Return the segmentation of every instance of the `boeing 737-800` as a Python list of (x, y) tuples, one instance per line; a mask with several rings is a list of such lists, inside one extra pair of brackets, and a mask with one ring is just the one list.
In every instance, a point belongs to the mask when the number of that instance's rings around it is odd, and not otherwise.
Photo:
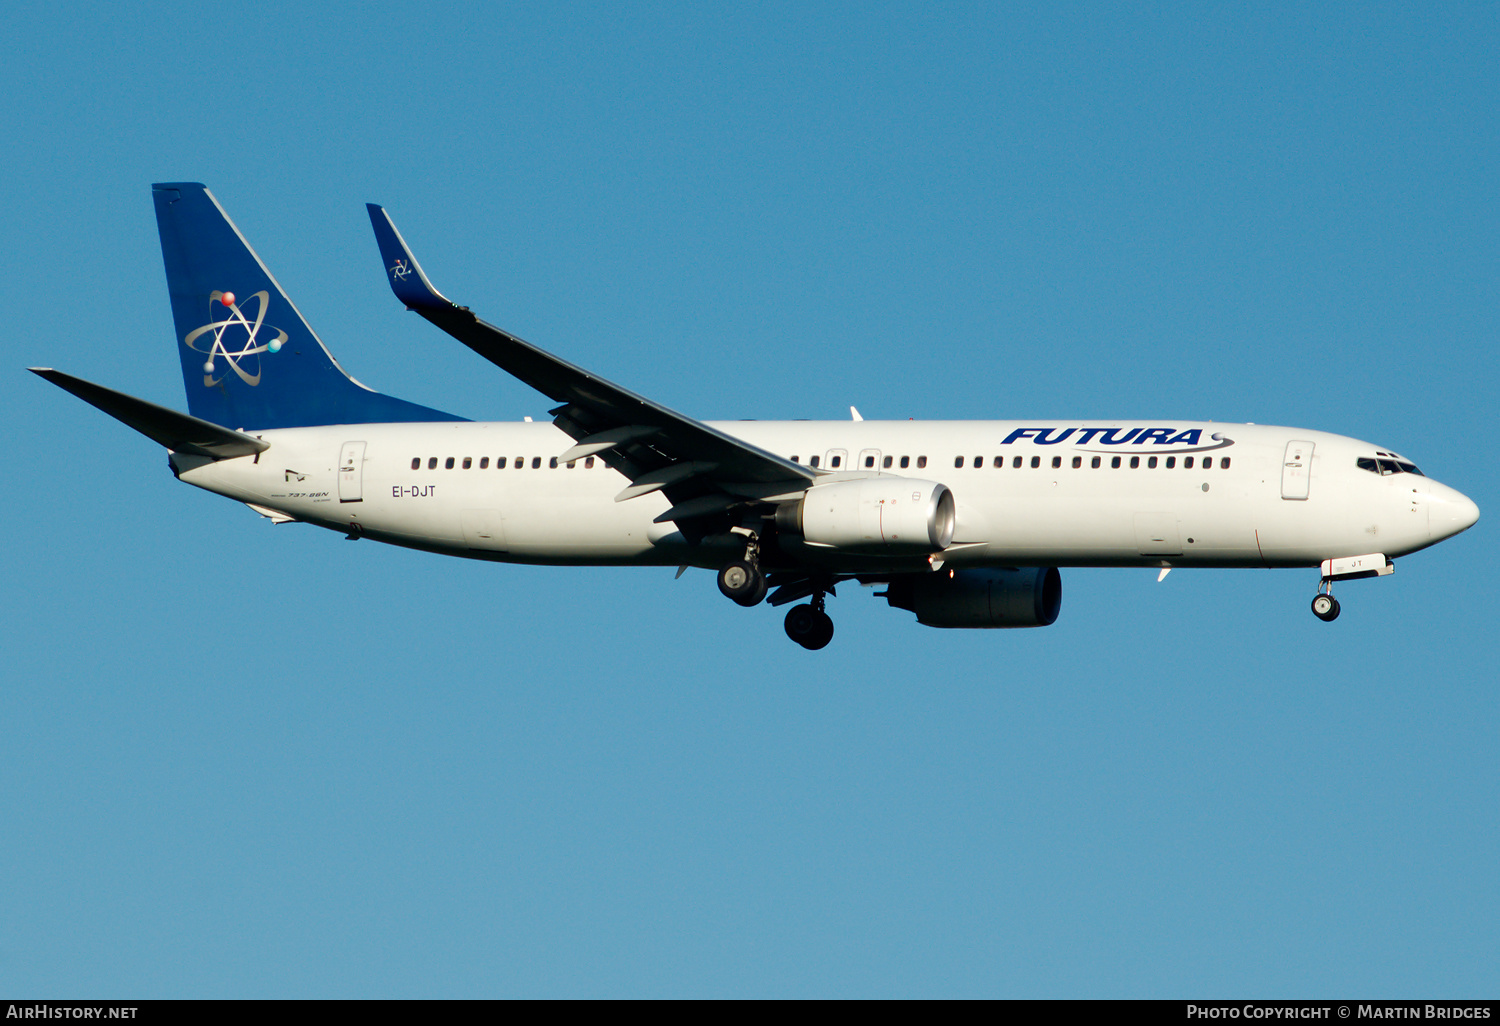
[(434, 289), (384, 209), (368, 208), (388, 282), (401, 303), (557, 403), (550, 423), (475, 422), (371, 391), (345, 374), (210, 192), (196, 183), (152, 187), (190, 416), (43, 367), (32, 370), (165, 446), (178, 479), (244, 503), (276, 522), (299, 521), (361, 538), (467, 558), (552, 565), (650, 565), (714, 569), (721, 592), (743, 606), (790, 604), (785, 631), (807, 649), (823, 648), (834, 634), (824, 601), (845, 580), (885, 586), (881, 596), (934, 628), (1050, 626), (1060, 613), (1062, 567), (1281, 567), (1321, 568), (1313, 612), (1326, 621), (1339, 615), (1334, 582), (1390, 574), (1394, 559), (1458, 534), (1478, 520), (1477, 505), (1387, 447), (1302, 428), (1176, 421), (975, 421), (701, 422), (637, 395), (484, 322)]

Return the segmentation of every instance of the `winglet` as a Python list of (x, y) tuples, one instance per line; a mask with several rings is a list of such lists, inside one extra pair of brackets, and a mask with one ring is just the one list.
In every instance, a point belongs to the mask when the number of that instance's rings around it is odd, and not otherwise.
[(395, 296), (411, 309), (451, 308), (454, 304), (435, 289), (419, 265), (385, 209), (377, 204), (367, 204), (367, 209), (390, 284)]

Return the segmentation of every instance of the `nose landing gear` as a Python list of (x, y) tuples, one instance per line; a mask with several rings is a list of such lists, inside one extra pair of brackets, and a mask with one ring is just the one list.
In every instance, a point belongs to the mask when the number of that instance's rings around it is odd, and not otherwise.
[(1312, 601), (1311, 607), (1315, 616), (1326, 622), (1331, 622), (1339, 616), (1340, 606), (1338, 602), (1332, 595), (1331, 591), (1327, 593), (1319, 592)]
[(1380, 552), (1362, 555), (1329, 559), (1322, 561), (1319, 592), (1312, 601), (1312, 612), (1320, 619), (1326, 622), (1336, 619), (1340, 612), (1339, 602), (1332, 595), (1333, 582), (1386, 576), (1394, 572), (1394, 563)]

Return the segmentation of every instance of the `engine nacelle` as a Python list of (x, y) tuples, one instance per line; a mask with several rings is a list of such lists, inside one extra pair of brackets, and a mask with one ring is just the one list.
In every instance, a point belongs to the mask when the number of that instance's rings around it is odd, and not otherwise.
[(1060, 610), (1062, 591), (1060, 574), (1056, 568), (976, 569), (951, 570), (919, 575), (903, 575), (890, 583), (886, 596), (891, 606), (915, 612), (920, 623), (939, 628), (1006, 628), (1048, 626), (1055, 622)]
[(812, 486), (798, 501), (778, 506), (775, 521), (779, 531), (800, 537), (810, 546), (883, 555), (919, 555), (942, 551), (952, 542), (956, 517), (953, 496), (945, 486), (935, 482), (890, 476), (874, 477)]

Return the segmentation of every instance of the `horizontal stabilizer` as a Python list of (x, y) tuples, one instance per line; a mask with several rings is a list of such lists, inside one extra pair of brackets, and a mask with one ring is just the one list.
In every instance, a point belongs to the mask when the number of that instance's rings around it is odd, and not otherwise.
[(172, 451), (218, 459), (249, 455), (269, 449), (269, 443), (251, 436), (87, 381), (50, 368), (28, 368), (34, 373), (83, 400)]

